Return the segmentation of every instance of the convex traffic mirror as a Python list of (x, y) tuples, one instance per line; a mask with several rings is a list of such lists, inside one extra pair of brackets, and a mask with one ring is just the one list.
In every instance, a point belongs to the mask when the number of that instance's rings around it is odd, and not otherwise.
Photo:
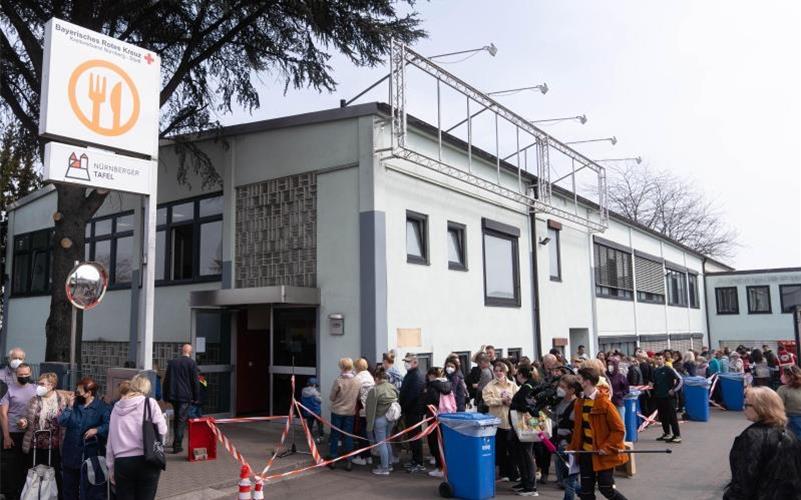
[(101, 301), (104, 295), (108, 285), (108, 275), (105, 269), (101, 264), (94, 262), (85, 262), (77, 265), (70, 271), (66, 281), (66, 291), (67, 297), (71, 304), (77, 308), (84, 310), (88, 310), (98, 305)]

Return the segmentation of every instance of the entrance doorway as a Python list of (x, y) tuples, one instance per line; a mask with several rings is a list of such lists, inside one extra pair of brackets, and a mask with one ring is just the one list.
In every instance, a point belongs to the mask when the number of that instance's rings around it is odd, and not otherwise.
[(270, 308), (267, 304), (262, 306), (252, 306), (239, 311), (237, 325), (236, 384), (237, 389), (236, 400), (236, 414), (241, 416), (254, 415), (266, 415), (269, 410), (269, 368)]
[(270, 379), (271, 409), (271, 415), (283, 415), (288, 414), (291, 396), (291, 375), (295, 373), (295, 396), (299, 401), (302, 390), (309, 378), (316, 375), (317, 351), (317, 309), (310, 307), (274, 307), (272, 311), (272, 330)]
[(204, 414), (229, 414), (231, 410), (232, 395), (231, 378), (232, 367), (231, 362), (232, 345), (231, 330), (231, 312), (224, 310), (197, 310), (195, 314), (195, 336), (194, 343), (196, 360), (198, 367), (206, 382), (205, 386), (201, 386), (201, 401)]

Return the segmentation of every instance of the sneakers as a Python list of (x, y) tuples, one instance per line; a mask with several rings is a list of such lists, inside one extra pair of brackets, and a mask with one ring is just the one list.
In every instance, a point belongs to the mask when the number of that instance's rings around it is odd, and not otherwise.
[(377, 475), (386, 476), (390, 475), (390, 470), (379, 467), (372, 469), (372, 474)]
[(510, 478), (506, 476), (504, 476), (497, 479), (498, 482), (510, 482)]
[(352, 463), (361, 466), (363, 466), (368, 464), (368, 461), (365, 459), (361, 457), (357, 457), (352, 459)]
[(682, 440), (680, 436), (672, 436), (671, 438), (666, 440), (666, 442), (671, 443), (677, 444), (682, 442)]
[(436, 464), (436, 460), (434, 456), (428, 458), (428, 461), (430, 465), (434, 465)]
[(427, 470), (425, 466), (421, 464), (414, 464), (406, 470), (410, 473), (424, 472), (428, 471)]
[(512, 486), (511, 489), (516, 490), (521, 490), (525, 488), (525, 487), (522, 482), (521, 482)]
[(443, 470), (435, 469), (433, 470), (428, 472), (428, 475), (432, 477), (443, 478), (444, 476)]
[(664, 434), (660, 437), (656, 439), (659, 441), (667, 441), (671, 439), (672, 439), (673, 436), (670, 434), (666, 434), (668, 433)]
[(524, 496), (535, 497), (539, 496), (538, 491), (535, 489), (522, 489), (516, 493), (518, 497), (519, 496)]

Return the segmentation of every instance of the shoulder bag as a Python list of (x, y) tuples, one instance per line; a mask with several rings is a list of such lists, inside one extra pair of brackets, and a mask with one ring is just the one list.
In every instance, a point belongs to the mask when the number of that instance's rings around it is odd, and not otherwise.
[(149, 403), (150, 398), (145, 397), (144, 404), (142, 428), (143, 443), (143, 447), (145, 462), (154, 466), (162, 470), (166, 470), (166, 459), (163, 446), (162, 437), (158, 432), (157, 426), (152, 419), (151, 406)]

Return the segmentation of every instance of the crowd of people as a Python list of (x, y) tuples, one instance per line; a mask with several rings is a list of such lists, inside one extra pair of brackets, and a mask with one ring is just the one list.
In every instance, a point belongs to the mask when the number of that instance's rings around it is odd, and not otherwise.
[[(162, 468), (146, 458), (143, 426), (146, 415), (162, 442), (168, 431), (163, 409), (152, 396), (154, 392), (149, 375), (141, 373), (119, 384), (116, 399), (108, 403), (99, 395), (99, 385), (90, 377), (82, 377), (71, 391), (56, 390), (59, 384), (57, 374), (50, 372), (42, 373), (34, 379), (31, 365), (25, 362), (25, 351), (19, 348), (9, 350), (7, 365), (0, 370), (0, 425), (2, 432), (0, 492), (9, 500), (19, 500), (24, 488), (28, 469), (41, 463), (53, 467), (59, 500), (98, 500), (108, 498), (109, 490), (114, 491), (117, 500), (154, 500)], [(175, 410), (173, 453), (181, 453), (183, 432), (190, 406), (199, 402), (199, 379), (190, 344), (182, 346), (182, 355), (169, 362), (161, 392)]]
[[(564, 491), (564, 500), (595, 498), (596, 488), (605, 498), (626, 499), (614, 484), (613, 470), (628, 461), (624, 440), (625, 399), (638, 398), (644, 415), (656, 412), (664, 433), (657, 439), (670, 444), (682, 443), (678, 416), (683, 410), (684, 378), (740, 371), (746, 380), (745, 417), (753, 423), (734, 441), (730, 455), (732, 479), (725, 492), (725, 500), (756, 498), (796, 498), (801, 474), (801, 372), (792, 354), (781, 345), (775, 355), (770, 348), (709, 351), (636, 350), (632, 357), (617, 351), (600, 352), (592, 359), (581, 345), (570, 360), (558, 348), (538, 359), (497, 357), (493, 346), (482, 346), (465, 368), (456, 352), (447, 356), (442, 365), (422, 369), (415, 353), (406, 353), (401, 371), (392, 352), (373, 365), (366, 358), (338, 360), (339, 373), (328, 394), (331, 428), (328, 447), (329, 468), (373, 465), (372, 473), (384, 477), (400, 466), (408, 472), (444, 477), (444, 465), (436, 432), (427, 434), (427, 457), (421, 439), (408, 440), (425, 429), (421, 422), (434, 413), (481, 412), (496, 418), (495, 454), (497, 481), (506, 482), (520, 496), (538, 496), (537, 486), (551, 481)], [(147, 459), (143, 446), (143, 420), (148, 414), (159, 436), (168, 433), (161, 407), (151, 395), (151, 379), (142, 373), (119, 385), (119, 398), (108, 404), (98, 395), (99, 385), (90, 377), (83, 377), (71, 391), (57, 391), (58, 379), (55, 373), (42, 373), (34, 380), (23, 350), (15, 347), (8, 354), (8, 364), (0, 370), (0, 427), (2, 431), (2, 493), (10, 500), (20, 497), (28, 467), (49, 463), (55, 470), (60, 499), (106, 498), (106, 490), (100, 458), (105, 458), (108, 479), (121, 499), (153, 500), (162, 470)], [(187, 416), (200, 397), (199, 374), (188, 343), (176, 359), (169, 361), (161, 392), (175, 410), (173, 453), (180, 453)], [(323, 396), (313, 376), (301, 392), (304, 417), (320, 443), (325, 436), (319, 419)], [(548, 419), (548, 439), (525, 439), (514, 424), (518, 419)], [(415, 428), (396, 443), (386, 439), (401, 430)], [(375, 448), (351, 456), (351, 451), (374, 444)], [(407, 447), (410, 458), (401, 465), (400, 457)]]

